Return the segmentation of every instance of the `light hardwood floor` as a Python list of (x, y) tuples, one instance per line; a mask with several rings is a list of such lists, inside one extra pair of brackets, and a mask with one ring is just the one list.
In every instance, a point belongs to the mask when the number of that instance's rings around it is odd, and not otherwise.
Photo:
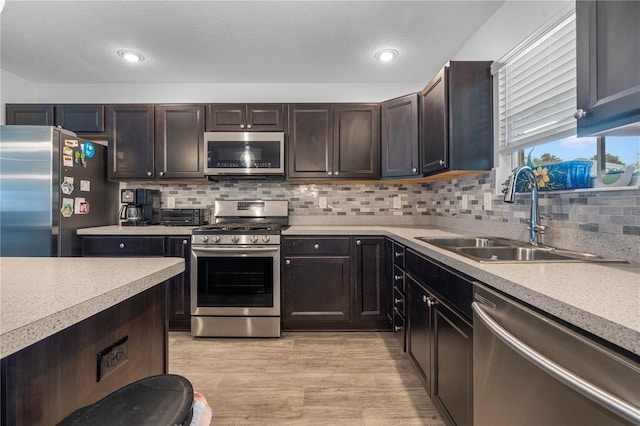
[(192, 338), (189, 333), (171, 332), (169, 336), (169, 372), (187, 377), (192, 382), (194, 389), (205, 395), (213, 410), (213, 425), (351, 425), (356, 426), (419, 425), (440, 426), (444, 425), (410, 362), (391, 333), (385, 332), (352, 332), (346, 333), (308, 332), (284, 333), (280, 339)]

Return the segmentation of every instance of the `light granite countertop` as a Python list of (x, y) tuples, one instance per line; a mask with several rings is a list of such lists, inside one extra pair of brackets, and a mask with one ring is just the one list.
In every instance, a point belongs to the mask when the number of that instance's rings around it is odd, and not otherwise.
[(132, 226), (110, 225), (109, 226), (105, 226), (77, 229), (77, 235), (138, 235), (142, 236), (149, 235), (162, 235), (166, 236), (179, 235), (191, 235), (192, 230), (197, 226), (167, 226), (161, 225), (139, 226)]
[(460, 231), (429, 226), (402, 227), (394, 226), (291, 226), (282, 235), (385, 235), (414, 250), (463, 273), (482, 283), (487, 284), (508, 294), (634, 353), (640, 355), (640, 264), (556, 263), (512, 264), (494, 264), (480, 263), (416, 239), (414, 237), (435, 237), (467, 234)]
[[(463, 273), (478, 281), (497, 289), (630, 351), (640, 356), (640, 264), (554, 263), (514, 264), (494, 264), (480, 263), (418, 240), (414, 237), (426, 237), (466, 235), (463, 231), (428, 225), (419, 226), (293, 225), (281, 233), (286, 236), (301, 235), (358, 235), (387, 236), (414, 250)], [(146, 227), (125, 227), (113, 226), (78, 230), (80, 235), (175, 235), (179, 228), (188, 235), (192, 228), (154, 226)]]
[(94, 315), (152, 287), (184, 271), (184, 259), (171, 257), (155, 258), (85, 258), (77, 257), (55, 258), (42, 257), (26, 258), (2, 257), (0, 261), (0, 359), (5, 357)]

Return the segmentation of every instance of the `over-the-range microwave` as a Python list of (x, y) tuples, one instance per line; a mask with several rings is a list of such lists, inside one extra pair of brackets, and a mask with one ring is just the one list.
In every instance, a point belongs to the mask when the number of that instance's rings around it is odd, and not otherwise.
[(206, 154), (204, 172), (207, 176), (267, 177), (284, 177), (285, 172), (284, 163), (284, 132), (204, 132), (204, 150)]

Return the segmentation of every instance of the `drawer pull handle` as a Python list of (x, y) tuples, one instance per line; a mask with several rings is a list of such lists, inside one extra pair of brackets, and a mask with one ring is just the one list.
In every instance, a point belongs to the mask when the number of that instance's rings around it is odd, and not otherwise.
[(125, 247), (125, 243), (121, 242), (119, 245), (120, 250), (121, 249), (124, 249)]
[(361, 246), (362, 243), (361, 240), (357, 240), (356, 243), (357, 246)]
[(422, 296), (422, 301), (425, 303), (427, 303), (428, 299), (429, 298), (425, 295)]
[(314, 246), (314, 249), (318, 250), (320, 247), (320, 245), (316, 243)]
[(182, 242), (183, 245), (187, 245), (188, 244), (188, 240), (184, 239)]
[(394, 275), (394, 280), (397, 281), (401, 281), (403, 278), (403, 276), (399, 275)]
[(403, 330), (403, 327), (401, 326), (394, 326), (394, 331), (398, 331)]
[(402, 257), (404, 253), (400, 252), (395, 252), (395, 256), (396, 258), (401, 257)]
[(288, 258), (285, 262), (285, 264), (290, 265), (291, 263), (291, 262)]
[(402, 299), (395, 298), (394, 301), (395, 304), (399, 304), (403, 302)]

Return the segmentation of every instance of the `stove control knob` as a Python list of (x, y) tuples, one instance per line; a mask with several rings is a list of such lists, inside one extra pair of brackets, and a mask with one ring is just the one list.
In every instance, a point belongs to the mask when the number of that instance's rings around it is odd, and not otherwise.
[(219, 235), (215, 235), (213, 238), (214, 242), (216, 242), (216, 243), (220, 241), (220, 239), (221, 239)]
[(201, 235), (203, 236), (200, 236), (200, 241), (203, 242), (207, 242), (209, 239), (209, 237), (205, 235)]
[(263, 235), (262, 240), (264, 240), (262, 241), (266, 243), (270, 241), (270, 236), (267, 235)]
[(234, 235), (233, 237), (232, 235), (231, 241), (234, 243), (238, 243), (239, 239), (239, 237)]
[(258, 241), (258, 236), (254, 235), (250, 237), (250, 241), (253, 243), (259, 242)]

